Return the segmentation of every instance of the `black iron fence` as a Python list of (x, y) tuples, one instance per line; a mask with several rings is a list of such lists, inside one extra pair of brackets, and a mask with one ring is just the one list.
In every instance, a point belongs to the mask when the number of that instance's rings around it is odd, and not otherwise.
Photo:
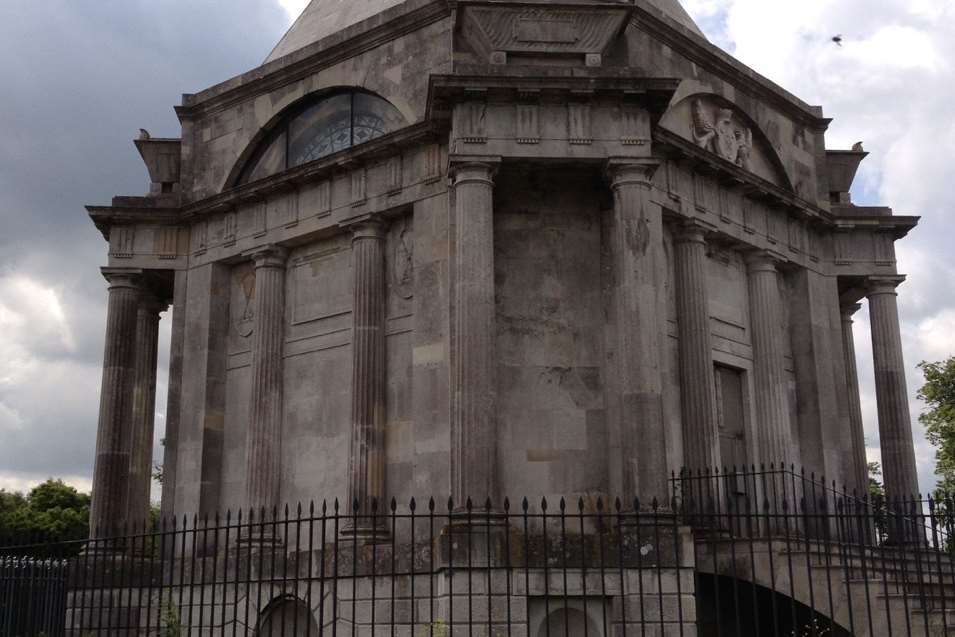
[(851, 493), (791, 469), (688, 473), (673, 478), (673, 496), (668, 502), (612, 501), (596, 496), (500, 503), (391, 501), (366, 513), (331, 502), (270, 511), (160, 521), (157, 526), (80, 542), (19, 541), (0, 547), (0, 636), (176, 635), (467, 636), (515, 635), (533, 637), (683, 635), (943, 635), (955, 630), (955, 562), (951, 554), (955, 507), (950, 500), (917, 499), (888, 503)]

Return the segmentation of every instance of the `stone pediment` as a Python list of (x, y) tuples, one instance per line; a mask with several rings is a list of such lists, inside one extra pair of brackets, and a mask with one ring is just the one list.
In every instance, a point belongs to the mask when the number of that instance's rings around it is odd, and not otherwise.
[(592, 66), (600, 65), (602, 55), (622, 29), (632, 9), (625, 5), (609, 3), (549, 6), (545, 4), (528, 2), (519, 4), (499, 4), (489, 3), (460, 5), (460, 21), (465, 38), (480, 57), (492, 64), (506, 64), (510, 56), (579, 56)]
[(697, 94), (688, 97), (672, 105), (660, 121), (660, 126), (691, 142), (697, 147), (724, 161), (753, 174), (775, 185), (791, 190), (791, 186), (778, 156), (764, 134), (744, 112), (728, 102), (713, 95)]

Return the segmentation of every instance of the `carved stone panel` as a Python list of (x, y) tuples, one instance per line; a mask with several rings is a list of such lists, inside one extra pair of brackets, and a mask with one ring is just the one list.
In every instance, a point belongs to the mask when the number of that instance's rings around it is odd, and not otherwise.
[(387, 241), (386, 264), (389, 290), (397, 299), (409, 300), (413, 297), (414, 285), (414, 244), (413, 223), (410, 216), (404, 216), (394, 221), (390, 226)]
[[(499, 59), (515, 54), (531, 54), (539, 56), (543, 54), (581, 54), (581, 63), (599, 63), (600, 54), (604, 53), (620, 30), (628, 14), (627, 8), (596, 7), (554, 8), (506, 5), (502, 6), (467, 6), (463, 8), (462, 30), (469, 44), (486, 60)], [(587, 61), (587, 54), (593, 56)]]
[(771, 183), (789, 189), (789, 180), (774, 150), (742, 111), (714, 95), (695, 95), (682, 100), (670, 108), (661, 120), (660, 125), (694, 144), (717, 158), (750, 172)]
[(256, 279), (254, 267), (251, 260), (235, 265), (232, 270), (230, 304), (231, 329), (230, 338), (230, 353), (238, 353), (249, 350), (248, 338), (253, 333), (255, 322), (255, 295)]

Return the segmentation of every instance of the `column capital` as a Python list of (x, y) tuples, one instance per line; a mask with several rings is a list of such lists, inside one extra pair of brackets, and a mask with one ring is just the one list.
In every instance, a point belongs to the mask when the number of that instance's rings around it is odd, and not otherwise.
[(280, 246), (271, 244), (255, 248), (243, 254), (251, 259), (256, 269), (269, 267), (270, 268), (284, 268), (288, 257), (288, 250)]
[(866, 282), (866, 293), (867, 297), (889, 294), (893, 295), (897, 295), (897, 287), (903, 283), (907, 278), (903, 275), (892, 275), (890, 276), (883, 276), (869, 277)]
[(746, 253), (745, 260), (749, 273), (767, 272), (778, 273), (779, 259), (767, 251), (760, 250)]
[(352, 241), (367, 239), (382, 240), (386, 237), (387, 224), (384, 220), (378, 217), (365, 216), (343, 225), (341, 227), (352, 233)]
[(858, 304), (851, 304), (842, 306), (840, 309), (843, 322), (852, 323), (852, 317), (861, 309), (862, 305), (857, 303)]
[(140, 281), (143, 271), (137, 268), (124, 268), (102, 267), (101, 272), (103, 276), (109, 284), (109, 289), (120, 288), (128, 288), (138, 290), (140, 289)]
[(713, 231), (713, 227), (697, 219), (687, 219), (675, 224), (673, 228), (673, 236), (676, 243), (694, 243), (707, 244), (706, 238), (709, 233)]
[(611, 187), (615, 189), (625, 185), (631, 185), (640, 186), (648, 189), (652, 187), (653, 177), (661, 162), (655, 158), (648, 157), (646, 158), (612, 158), (608, 160), (605, 169), (611, 183)]
[(449, 174), (453, 180), (453, 184), (457, 186), (466, 183), (480, 183), (493, 184), (493, 180), (501, 162), (501, 156), (466, 156), (452, 155), (449, 159)]
[(139, 305), (138, 309), (142, 312), (154, 315), (158, 321), (159, 315), (169, 307), (168, 303), (159, 299), (154, 293), (148, 290), (142, 290), (140, 296)]

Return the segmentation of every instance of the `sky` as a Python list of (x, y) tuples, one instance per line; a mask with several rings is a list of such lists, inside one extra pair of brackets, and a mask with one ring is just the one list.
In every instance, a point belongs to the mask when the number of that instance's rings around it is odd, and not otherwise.
[[(146, 194), (149, 179), (131, 141), (143, 127), (159, 138), (180, 135), (173, 108), (182, 93), (200, 90), (260, 65), (307, 0), (230, 0), (227, 12), (221, 0), (3, 0), (0, 5), (0, 80), (5, 99), (0, 111), (0, 353), (0, 488), (22, 490), (53, 476), (85, 490), (90, 488), (105, 324), (106, 284), (97, 271), (106, 259), (106, 244), (86, 216), (84, 204), (106, 204), (114, 194)], [(947, 0), (683, 0), (711, 41), (809, 103), (824, 105), (826, 116), (835, 118), (827, 137), (829, 148), (848, 148), (860, 139), (871, 154), (864, 162), (852, 194), (857, 204), (891, 204), (898, 214), (922, 215), (920, 227), (898, 245), (900, 270), (911, 277), (900, 289), (901, 318), (922, 491), (934, 486), (933, 455), (916, 420), (921, 407), (914, 396), (922, 381), (916, 363), (955, 355), (955, 163), (948, 159), (955, 147), (955, 2)], [(855, 332), (870, 460), (879, 460), (868, 317), (864, 309), (857, 317)], [(164, 425), (169, 316), (162, 321), (155, 455), (159, 463)]]

